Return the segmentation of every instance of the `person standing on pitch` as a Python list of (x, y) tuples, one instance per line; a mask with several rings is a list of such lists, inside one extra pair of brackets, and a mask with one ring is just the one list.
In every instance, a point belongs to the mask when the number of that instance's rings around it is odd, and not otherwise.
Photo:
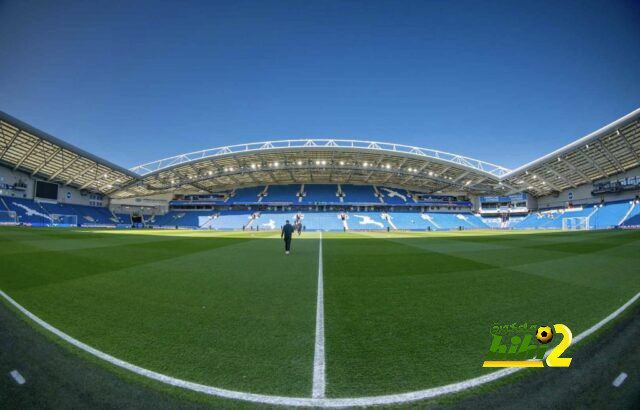
[(287, 255), (290, 254), (290, 249), (292, 237), (292, 233), (294, 232), (294, 228), (289, 222), (289, 220), (286, 220), (286, 224), (283, 227), (281, 233), (281, 238), (284, 238), (285, 246), (285, 252)]

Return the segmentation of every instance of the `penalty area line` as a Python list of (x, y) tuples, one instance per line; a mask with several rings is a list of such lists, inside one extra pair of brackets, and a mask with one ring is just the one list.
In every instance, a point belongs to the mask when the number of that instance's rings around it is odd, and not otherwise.
[(320, 235), (319, 242), (318, 273), (317, 288), (316, 328), (313, 375), (312, 390), (312, 398), (317, 399), (325, 398), (326, 381), (325, 383), (325, 349), (324, 326), (324, 306), (323, 283), (323, 260), (322, 237), (322, 231), (318, 231)]

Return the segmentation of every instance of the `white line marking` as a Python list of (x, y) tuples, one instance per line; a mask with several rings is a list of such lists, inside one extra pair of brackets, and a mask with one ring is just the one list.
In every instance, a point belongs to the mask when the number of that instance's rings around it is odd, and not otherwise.
[(323, 285), (323, 260), (322, 237), (322, 232), (320, 231), (318, 267), (317, 300), (316, 325), (316, 332), (314, 358), (313, 380), (312, 389), (312, 398), (319, 399), (325, 397), (325, 349), (324, 326), (324, 308)]
[(18, 371), (19, 370), (14, 370), (10, 372), (10, 374), (14, 380), (18, 385), (22, 385), (25, 384), (26, 380), (24, 378)]
[(628, 375), (624, 372), (621, 373), (615, 378), (612, 384), (614, 387), (618, 387), (622, 385), (626, 379)]
[[(200, 384), (169, 376), (140, 367), (107, 354), (77, 340), (44, 321), (19, 304), (0, 289), (0, 295), (23, 314), (47, 330), (80, 349), (97, 357), (111, 364), (156, 381), (209, 395), (264, 404), (291, 406), (318, 407), (339, 407), (385, 405), (403, 403), (431, 398), (447, 394), (459, 392), (491, 382), (520, 371), (525, 368), (507, 368), (460, 382), (418, 391), (387, 395), (351, 398), (335, 398), (337, 399), (280, 396), (266, 395), (229, 390)], [(573, 339), (574, 343), (579, 342), (601, 328), (621, 313), (640, 298), (640, 292), (607, 317)]]

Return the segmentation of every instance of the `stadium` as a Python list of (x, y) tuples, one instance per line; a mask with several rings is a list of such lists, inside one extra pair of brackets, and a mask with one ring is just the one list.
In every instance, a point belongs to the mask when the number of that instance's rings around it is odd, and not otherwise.
[[(513, 378), (524, 367), (498, 370), (481, 367), (491, 337), (487, 329), (498, 322), (562, 323), (573, 331), (572, 353), (627, 313), (640, 296), (637, 277), (640, 210), (640, 108), (556, 151), (515, 169), (432, 149), (384, 142), (335, 139), (295, 139), (240, 144), (187, 153), (126, 169), (75, 147), (3, 112), (0, 116), (2, 136), (0, 210), (3, 263), (0, 293), (8, 306), (60, 344), (134, 380), (177, 388), (190, 400), (213, 400), (216, 405), (233, 407), (244, 404), (325, 407), (421, 404), (453, 395), (494, 389), (497, 380)], [(296, 225), (291, 256), (282, 254), (280, 231), (287, 220)], [(540, 304), (540, 293), (530, 289), (544, 290), (545, 304)]]
[(0, 298), (0, 410), (47, 409), (483, 409), (545, 408), (640, 409), (640, 54), (640, 2), (636, 0), (488, 1), (453, 0), (228, 1), (0, 0)]

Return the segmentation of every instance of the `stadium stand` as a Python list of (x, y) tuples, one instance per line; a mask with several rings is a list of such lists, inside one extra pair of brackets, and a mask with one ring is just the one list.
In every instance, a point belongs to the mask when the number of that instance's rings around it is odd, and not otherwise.
[(304, 191), (305, 195), (301, 201), (297, 202), (301, 204), (318, 204), (322, 203), (324, 204), (329, 203), (336, 204), (340, 203), (340, 199), (337, 194), (338, 192), (338, 185), (306, 184), (304, 187)]
[(261, 202), (264, 203), (297, 203), (297, 194), (299, 190), (299, 185), (268, 185), (264, 197)]
[(624, 221), (622, 225), (626, 227), (640, 227), (640, 201), (635, 200), (633, 205), (634, 205), (627, 217)]
[(227, 200), (227, 203), (235, 203), (239, 204), (244, 203), (256, 203), (259, 199), (258, 195), (264, 190), (264, 186), (257, 186), (257, 187), (237, 189), (233, 192), (231, 198)]
[[(70, 145), (0, 111), (0, 127), (4, 134), (15, 136), (4, 149), (0, 179), (0, 224), (16, 223), (40, 226), (89, 226), (212, 229), (278, 229), (286, 219), (302, 213), (304, 228), (316, 230), (370, 229), (391, 230), (514, 229), (599, 229), (640, 226), (640, 109), (568, 145), (514, 170), (470, 158), (435, 150), (381, 142), (335, 139), (301, 139), (242, 144), (188, 153), (138, 166), (127, 170)], [(52, 153), (48, 159), (34, 153), (42, 144)], [(54, 193), (36, 195), (40, 185)]]
[(380, 203), (379, 199), (375, 196), (375, 192), (373, 186), (346, 185), (342, 185), (341, 187), (344, 194), (344, 202), (353, 204), (357, 203), (366, 204), (376, 204)]
[(391, 188), (383, 187), (377, 187), (377, 192), (381, 195), (383, 200), (385, 204), (392, 205), (404, 205), (415, 204), (415, 202), (410, 198), (410, 194), (407, 190), (403, 190)]
[[(506, 222), (496, 217), (484, 217), (468, 212), (399, 211), (381, 210), (329, 209), (322, 211), (307, 208), (319, 204), (340, 204), (337, 185), (305, 185), (303, 201), (293, 204), (308, 207), (284, 211), (239, 209), (233, 210), (208, 209), (192, 210), (172, 209), (166, 214), (154, 215), (146, 214), (142, 216), (144, 223), (149, 226), (168, 228), (181, 227), (195, 229), (278, 229), (288, 217), (292, 222), (299, 211), (303, 216), (303, 225), (310, 230), (338, 230), (348, 229), (353, 230), (364, 229), (435, 230), (504, 228), (513, 229), (563, 229), (566, 223), (565, 219), (584, 219), (588, 229), (603, 229), (621, 226), (628, 227), (640, 225), (640, 205), (635, 201), (620, 201), (567, 208), (557, 208), (532, 212), (524, 217), (512, 217)], [(53, 215), (76, 217), (78, 226), (132, 226), (131, 214), (112, 213), (108, 208), (38, 201), (24, 198), (0, 197), (4, 212), (0, 212), (0, 223), (15, 222), (13, 211), (17, 217), (17, 222), (37, 226), (50, 226), (55, 223)], [(300, 190), (300, 185), (289, 185), (273, 190), (275, 202), (289, 200)], [(361, 192), (360, 198), (375, 198), (374, 187), (346, 186), (352, 192)], [(256, 192), (261, 192), (265, 188), (257, 187), (241, 193), (246, 199), (256, 193), (256, 201), (243, 203), (263, 207)], [(391, 194), (392, 201), (404, 201), (395, 194)], [(370, 188), (371, 194), (367, 195), (364, 188)], [(179, 201), (179, 209), (186, 201)], [(345, 215), (344, 224), (341, 215)]]
[(305, 228), (311, 230), (341, 231), (345, 229), (341, 216), (345, 215), (346, 230), (384, 230), (388, 228), (392, 230), (431, 230), (476, 229), (489, 228), (482, 219), (470, 213), (438, 213), (365, 211), (270, 211), (226, 210), (228, 211), (188, 211), (180, 212), (172, 211), (163, 216), (157, 217), (153, 225), (157, 227), (177, 227), (229, 230), (238, 230), (242, 229), (251, 230), (268, 230), (279, 229), (288, 220), (293, 222), (297, 213), (302, 214), (302, 223)]
[(598, 229), (611, 228), (618, 226), (624, 222), (625, 215), (631, 206), (628, 201), (624, 201), (620, 202), (616, 202), (607, 204), (603, 204), (603, 206), (598, 208), (598, 210), (591, 219), (591, 226)]

